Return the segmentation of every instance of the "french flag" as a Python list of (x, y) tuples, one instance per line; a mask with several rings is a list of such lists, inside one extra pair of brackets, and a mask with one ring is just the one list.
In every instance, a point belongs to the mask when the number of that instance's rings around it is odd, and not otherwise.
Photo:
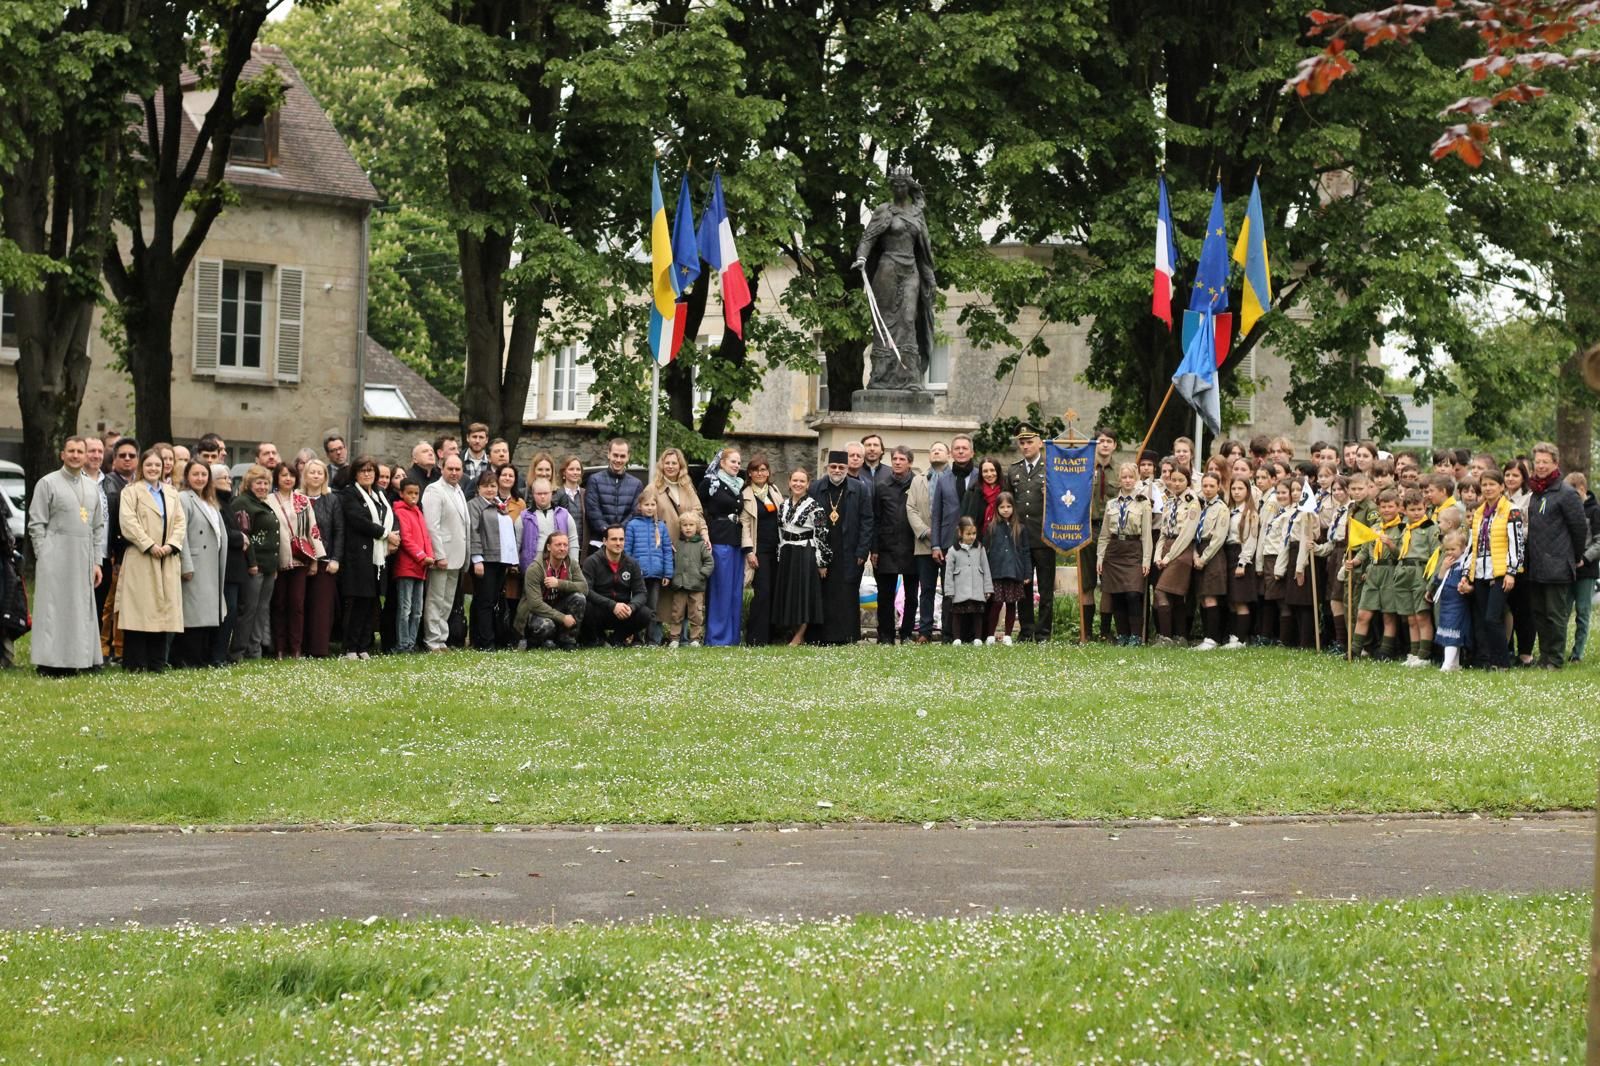
[(742, 311), (753, 302), (735, 244), (730, 222), (727, 215), (719, 171), (713, 177), (711, 197), (699, 224), (698, 239), (700, 257), (721, 277), (724, 317), (728, 328), (742, 339)]
[(1167, 188), (1163, 174), (1158, 177), (1159, 189), (1159, 202), (1156, 235), (1155, 264), (1152, 314), (1165, 322), (1170, 332), (1173, 328), (1172, 303), (1177, 256)]

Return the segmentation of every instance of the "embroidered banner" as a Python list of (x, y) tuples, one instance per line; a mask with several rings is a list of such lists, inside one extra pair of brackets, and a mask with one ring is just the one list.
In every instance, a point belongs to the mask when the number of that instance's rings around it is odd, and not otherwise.
[(1063, 445), (1051, 442), (1046, 445), (1046, 464), (1045, 505), (1043, 527), (1044, 536), (1059, 552), (1072, 552), (1088, 542), (1092, 536), (1090, 510), (1095, 464), (1095, 445), (1093, 441), (1080, 445)]

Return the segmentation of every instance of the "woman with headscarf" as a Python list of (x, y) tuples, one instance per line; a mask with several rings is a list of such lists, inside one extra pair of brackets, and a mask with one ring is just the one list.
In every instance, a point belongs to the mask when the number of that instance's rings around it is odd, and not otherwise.
[(702, 482), (701, 501), (708, 535), (711, 542), (714, 564), (707, 590), (706, 645), (711, 646), (731, 646), (739, 643), (745, 569), (741, 524), (744, 484), (740, 477), (741, 455), (737, 448), (729, 446), (721, 450)]

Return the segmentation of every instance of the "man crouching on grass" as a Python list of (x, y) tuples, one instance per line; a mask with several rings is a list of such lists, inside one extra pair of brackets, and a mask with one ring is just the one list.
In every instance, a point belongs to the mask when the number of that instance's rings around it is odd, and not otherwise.
[(581, 566), (588, 585), (588, 608), (583, 619), (584, 643), (594, 645), (604, 642), (617, 646), (633, 643), (636, 636), (645, 631), (653, 619), (646, 602), (645, 582), (638, 561), (624, 553), (625, 531), (623, 526), (613, 525), (606, 528), (603, 550), (590, 555)]

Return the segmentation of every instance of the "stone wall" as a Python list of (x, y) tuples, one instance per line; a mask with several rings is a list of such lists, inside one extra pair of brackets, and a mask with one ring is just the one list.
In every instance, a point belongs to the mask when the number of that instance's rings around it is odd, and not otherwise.
[[(606, 446), (612, 434), (602, 425), (566, 421), (526, 425), (514, 450), (513, 465), (524, 471), (536, 453), (547, 451), (558, 459), (568, 454), (577, 454), (587, 466), (600, 466), (606, 462)], [(442, 422), (366, 418), (363, 422), (363, 434), (357, 450), (371, 453), (382, 462), (409, 460), (411, 449), (420, 439), (431, 441), (447, 433), (460, 436), (459, 426), (454, 422)], [(775, 470), (786, 471), (800, 465), (813, 472), (816, 468), (816, 437), (783, 437), (740, 434), (731, 439), (747, 460), (758, 452), (764, 453)], [(641, 466), (646, 462), (648, 441), (630, 439), (632, 463)]]

